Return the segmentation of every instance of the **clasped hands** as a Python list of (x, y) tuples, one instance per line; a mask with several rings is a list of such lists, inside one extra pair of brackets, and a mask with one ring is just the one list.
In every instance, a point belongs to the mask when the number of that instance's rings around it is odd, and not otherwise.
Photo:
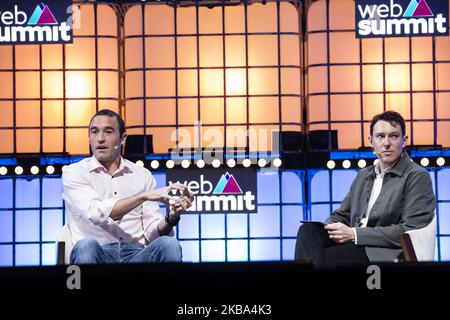
[[(153, 190), (148, 192), (147, 199), (150, 201), (158, 201), (163, 203), (169, 210), (169, 214), (178, 217), (182, 212), (187, 210), (192, 204), (194, 197), (192, 193), (190, 193), (186, 185), (178, 183), (173, 183), (168, 186)], [(173, 196), (173, 190), (180, 190), (182, 196), (178, 197)]]

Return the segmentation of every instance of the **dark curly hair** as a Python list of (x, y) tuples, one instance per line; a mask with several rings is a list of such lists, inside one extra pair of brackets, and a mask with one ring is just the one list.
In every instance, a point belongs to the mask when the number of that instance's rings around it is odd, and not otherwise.
[(402, 131), (402, 135), (405, 136), (405, 121), (404, 119), (398, 112), (394, 111), (387, 111), (380, 114), (374, 116), (371, 122), (370, 127), (370, 134), (372, 137), (373, 133), (373, 128), (376, 123), (381, 120), (388, 122), (392, 125), (400, 125)]

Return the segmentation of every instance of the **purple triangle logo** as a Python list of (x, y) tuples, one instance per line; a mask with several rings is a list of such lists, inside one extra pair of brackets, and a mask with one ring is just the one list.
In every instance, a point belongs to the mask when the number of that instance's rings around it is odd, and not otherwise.
[(420, 0), (420, 1), (417, 6), (415, 11), (414, 12), (413, 17), (429, 17), (434, 16), (434, 15), (428, 5), (425, 0)]
[(229, 179), (222, 192), (223, 193), (234, 194), (238, 194), (242, 193), (242, 190), (234, 178), (233, 175), (230, 175)]
[(38, 25), (47, 24), (58, 24), (58, 23), (53, 14), (47, 5), (45, 5), (45, 7), (42, 12), (37, 22)]

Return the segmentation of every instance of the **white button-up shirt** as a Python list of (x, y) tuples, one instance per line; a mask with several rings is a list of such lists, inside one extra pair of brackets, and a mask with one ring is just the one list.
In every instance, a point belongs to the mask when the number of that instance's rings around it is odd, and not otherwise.
[(84, 238), (92, 238), (97, 240), (101, 245), (120, 242), (147, 244), (159, 236), (157, 225), (163, 219), (157, 202), (146, 201), (125, 215), (120, 219), (115, 221), (110, 216), (112, 210), (118, 200), (133, 196), (144, 191), (155, 189), (156, 183), (154, 178), (148, 170), (122, 158), (119, 167), (113, 175), (109, 174), (106, 169), (93, 155), (92, 157), (70, 165), (64, 169), (62, 177), (64, 190), (63, 196), (68, 214), (68, 222), (71, 232), (73, 244)]
[[(361, 225), (358, 227), (363, 227), (363, 228), (367, 227), (370, 212), (371, 212), (373, 206), (381, 192), (383, 184), (383, 181), (385, 174), (390, 167), (385, 169), (381, 173), (378, 166), (375, 166), (374, 171), (376, 175), (376, 177), (374, 181), (365, 216), (360, 221)], [(357, 244), (357, 235), (356, 230), (357, 229), (353, 228), (354, 236), (354, 243)]]

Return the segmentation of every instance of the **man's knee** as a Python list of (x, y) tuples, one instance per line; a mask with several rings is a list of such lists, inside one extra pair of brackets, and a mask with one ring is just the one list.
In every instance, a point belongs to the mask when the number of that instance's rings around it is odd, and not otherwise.
[(181, 261), (182, 254), (181, 251), (181, 247), (177, 239), (173, 237), (167, 236), (161, 236), (151, 242), (151, 246), (159, 252), (160, 261)]
[(87, 238), (85, 239), (80, 240), (75, 244), (74, 249), (76, 249), (85, 252), (99, 249), (101, 246), (99, 242), (97, 240), (89, 238)]
[(317, 225), (312, 223), (305, 223), (301, 225), (298, 231), (297, 238), (306, 238), (304, 237), (310, 238), (319, 235), (324, 232), (324, 231), (323, 227)]
[(157, 245), (162, 249), (171, 249), (178, 250), (180, 247), (178, 240), (173, 237), (167, 236), (161, 236), (159, 237), (153, 241), (155, 245)]
[(78, 241), (74, 246), (71, 253), (70, 259), (71, 263), (97, 263), (102, 249), (100, 244), (96, 239), (87, 238)]

